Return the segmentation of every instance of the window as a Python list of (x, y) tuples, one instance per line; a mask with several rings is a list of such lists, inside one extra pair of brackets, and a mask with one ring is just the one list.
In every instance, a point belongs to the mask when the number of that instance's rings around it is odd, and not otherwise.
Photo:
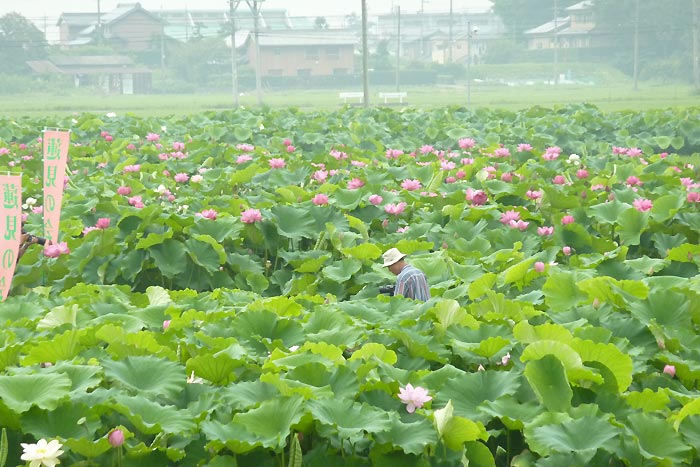
[(282, 55), (282, 49), (279, 47), (275, 47), (273, 50), (273, 55), (278, 56)]
[(307, 68), (299, 68), (301, 69), (297, 69), (297, 75), (299, 76), (306, 77), (311, 76), (311, 70)]
[(336, 60), (340, 58), (340, 48), (338, 47), (327, 47), (326, 50), (326, 54), (327, 58)]
[(319, 56), (319, 49), (316, 47), (307, 47), (305, 50), (305, 58), (307, 59), (314, 60), (318, 60)]

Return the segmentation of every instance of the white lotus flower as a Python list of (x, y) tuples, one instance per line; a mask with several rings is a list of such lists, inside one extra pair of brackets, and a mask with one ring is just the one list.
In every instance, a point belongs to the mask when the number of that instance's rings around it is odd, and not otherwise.
[(29, 461), (29, 467), (39, 467), (43, 465), (47, 467), (54, 467), (61, 462), (58, 458), (64, 452), (60, 448), (63, 446), (56, 440), (52, 440), (48, 443), (45, 439), (41, 439), (35, 444), (20, 443), (24, 451), (20, 460)]
[(114, 112), (108, 112), (106, 115), (106, 117), (110, 118), (114, 118), (118, 115)]

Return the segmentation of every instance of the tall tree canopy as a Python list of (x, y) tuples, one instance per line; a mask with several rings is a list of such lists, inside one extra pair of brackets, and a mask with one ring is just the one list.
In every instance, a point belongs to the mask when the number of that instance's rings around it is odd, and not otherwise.
[(8, 13), (0, 18), (0, 63), (2, 63), (5, 72), (18, 74), (27, 71), (26, 61), (40, 59), (46, 57), (48, 45), (43, 33), (32, 23), (23, 16), (17, 13)]

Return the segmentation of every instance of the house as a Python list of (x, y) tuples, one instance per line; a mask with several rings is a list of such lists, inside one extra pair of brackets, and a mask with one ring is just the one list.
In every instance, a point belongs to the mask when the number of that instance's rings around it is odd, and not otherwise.
[(72, 76), (76, 87), (93, 86), (101, 88), (105, 93), (114, 94), (139, 94), (151, 92), (151, 71), (147, 68), (135, 65), (131, 58), (121, 55), (92, 55), (78, 56), (56, 55), (50, 57), (46, 60), (26, 62), (35, 73), (42, 74), (60, 74)]
[[(312, 29), (313, 30), (265, 31), (260, 31), (258, 35), (261, 62), (261, 76), (320, 76), (353, 74), (355, 70), (355, 49), (359, 40), (355, 34), (344, 30)], [(255, 53), (256, 49), (254, 45), (255, 36), (251, 32), (248, 49), (248, 57), (249, 63), (255, 63)]]
[(584, 0), (565, 9), (567, 16), (559, 17), (537, 27), (524, 32), (528, 42), (528, 48), (534, 50), (538, 49), (567, 48), (588, 48), (592, 46), (591, 39), (591, 32), (595, 27), (593, 15), (593, 0)]
[(59, 44), (63, 46), (77, 46), (97, 43), (103, 40), (116, 45), (125, 50), (136, 51), (146, 50), (152, 47), (155, 39), (160, 38), (163, 33), (163, 25), (161, 20), (154, 14), (146, 10), (138, 3), (119, 3), (115, 9), (106, 13), (63, 13), (59, 18), (57, 25), (59, 29)]
[(401, 12), (400, 16), (395, 12), (378, 16), (376, 32), (379, 40), (389, 40), (389, 50), (396, 50), (397, 36), (400, 30), (400, 51), (402, 60), (415, 61), (428, 61), (438, 63), (465, 63), (468, 56), (472, 63), (478, 62), (480, 57), (487, 49), (490, 43), (505, 34), (505, 28), (499, 16), (493, 13), (493, 1), (483, 0), (479, 3), (474, 3), (468, 11), (462, 10), (454, 12)]

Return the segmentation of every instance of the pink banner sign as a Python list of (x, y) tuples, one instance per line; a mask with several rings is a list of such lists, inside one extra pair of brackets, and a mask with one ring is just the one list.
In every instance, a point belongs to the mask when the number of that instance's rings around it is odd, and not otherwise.
[(70, 137), (70, 131), (45, 130), (43, 138), (44, 167), (43, 184), (44, 202), (43, 206), (44, 228), (44, 237), (53, 244), (58, 242), (59, 225), (67, 159)]
[(5, 300), (9, 292), (17, 261), (21, 236), (21, 187), (22, 175), (0, 175), (0, 192), (2, 199), (0, 206), (0, 286), (2, 293), (2, 300)]

